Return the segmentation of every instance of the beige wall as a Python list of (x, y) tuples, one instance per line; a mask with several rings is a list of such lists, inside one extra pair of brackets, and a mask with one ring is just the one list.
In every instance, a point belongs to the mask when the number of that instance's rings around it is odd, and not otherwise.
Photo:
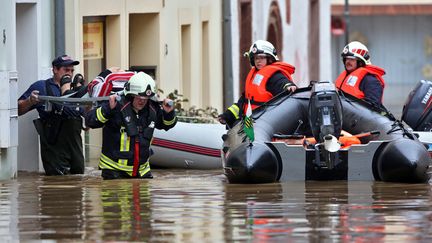
[[(105, 16), (105, 47), (106, 67), (117, 66), (127, 70), (130, 66), (156, 66), (156, 80), (158, 87), (164, 91), (165, 95), (177, 89), (189, 99), (189, 106), (203, 107), (210, 106), (214, 107), (221, 111), (223, 102), (222, 87), (222, 4), (221, 0), (108, 0), (78, 0), (74, 1), (65, 1), (65, 11), (66, 53), (83, 61), (83, 31), (82, 27), (83, 17), (96, 16)], [(89, 143), (89, 158), (93, 163), (100, 156), (101, 129), (90, 130)], [(75, 71), (83, 73), (84, 69), (81, 63)]]
[[(160, 56), (159, 53), (161, 49), (160, 44), (160, 33), (159, 14), (155, 13), (150, 13), (140, 14), (130, 14), (129, 23), (129, 27), (130, 31), (129, 36), (129, 66), (159, 66), (160, 60), (159, 61)], [(160, 82), (160, 71), (157, 67), (156, 82)]]
[[(66, 52), (80, 59), (83, 57), (82, 38), (82, 17), (87, 16), (106, 16), (107, 36), (106, 61), (108, 66), (119, 66), (126, 69), (133, 65), (157, 65), (157, 82), (159, 87), (167, 93), (177, 89), (189, 95), (190, 105), (201, 107), (207, 104), (222, 110), (222, 11), (222, 2), (213, 0), (120, 0), (78, 0), (76, 1), (65, 1), (66, 7)], [(185, 24), (190, 26), (190, 43), (182, 43), (182, 28)], [(186, 58), (181, 55), (185, 55), (190, 61), (189, 67), (185, 67), (183, 62)], [(190, 50), (181, 50), (183, 45), (190, 45)], [(142, 26), (146, 31), (141, 30), (140, 20), (144, 22)], [(207, 82), (202, 82), (202, 77), (208, 77)], [(202, 46), (210, 48), (203, 53)], [(204, 32), (207, 37), (203, 37), (203, 25)], [(150, 20), (155, 24), (148, 24)], [(202, 58), (209, 58), (203, 62)], [(203, 68), (202, 63), (208, 66)], [(191, 80), (182, 80), (186, 77)], [(188, 90), (182, 90), (189, 86)], [(208, 97), (202, 97), (205, 93)], [(143, 52), (142, 55), (135, 54)], [(133, 14), (132, 19), (129, 14)], [(207, 43), (202, 43), (204, 39)], [(82, 71), (82, 67), (77, 70)], [(133, 32), (130, 36), (129, 31)], [(130, 54), (132, 50), (134, 55)]]

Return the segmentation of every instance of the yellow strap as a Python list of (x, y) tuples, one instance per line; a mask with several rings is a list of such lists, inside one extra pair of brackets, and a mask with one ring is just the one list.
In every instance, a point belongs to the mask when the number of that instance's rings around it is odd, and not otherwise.
[[(121, 127), (120, 132), (121, 136), (120, 137), (120, 152), (126, 152), (130, 151), (130, 138), (125, 131), (124, 127)], [(123, 165), (127, 165), (127, 160), (125, 159), (120, 159), (118, 160), (119, 164)]]

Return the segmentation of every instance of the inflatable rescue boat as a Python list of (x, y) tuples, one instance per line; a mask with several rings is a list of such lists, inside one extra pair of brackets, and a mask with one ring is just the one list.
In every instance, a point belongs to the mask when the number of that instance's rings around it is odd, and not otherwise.
[[(245, 133), (243, 121), (237, 124), (224, 135), (223, 152), (222, 156), (224, 172), (230, 183), (268, 183), (280, 181), (299, 180), (372, 180), (394, 182), (410, 182), (414, 183), (427, 182), (430, 178), (431, 159), (426, 147), (409, 128), (400, 121), (394, 118), (385, 108), (373, 107), (362, 101), (347, 97), (339, 96), (333, 84), (329, 82), (318, 82), (309, 89), (301, 90), (292, 95), (282, 93), (264, 105), (254, 110), (252, 115), (254, 136), (253, 142)], [(340, 141), (342, 130), (357, 136), (359, 143), (344, 147)], [(310, 143), (311, 139), (306, 139), (309, 135), (316, 143)]]
[(222, 169), (222, 164), (221, 159), (222, 135), (226, 133), (225, 126), (220, 124), (206, 123), (196, 123), (178, 122), (173, 128), (167, 131), (161, 130), (155, 130), (151, 148), (155, 152), (150, 158), (151, 166), (166, 168), (203, 169)]

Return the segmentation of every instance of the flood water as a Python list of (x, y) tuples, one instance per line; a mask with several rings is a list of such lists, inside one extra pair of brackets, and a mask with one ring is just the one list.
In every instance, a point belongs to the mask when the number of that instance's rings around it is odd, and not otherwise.
[(404, 184), (373, 182), (320, 181), (306, 182), (293, 182), (253, 185), (240, 185), (228, 184), (222, 171), (153, 170), (154, 180), (123, 180), (105, 181), (101, 180), (99, 171), (91, 170), (82, 176), (49, 177), (38, 174), (20, 173), (18, 179), (0, 182), (0, 242), (28, 240), (111, 241), (190, 242), (392, 242), (432, 242), (432, 193), (430, 184)]

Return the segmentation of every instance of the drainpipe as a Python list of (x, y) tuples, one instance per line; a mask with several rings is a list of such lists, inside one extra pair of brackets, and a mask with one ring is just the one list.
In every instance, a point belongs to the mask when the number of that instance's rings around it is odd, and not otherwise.
[(232, 46), (231, 23), (231, 0), (223, 0), (223, 60), (223, 88), (224, 94), (223, 92), (224, 104), (224, 111), (228, 107), (233, 104), (233, 73), (232, 50)]
[(349, 33), (350, 21), (349, 14), (350, 16), (349, 9), (349, 0), (345, 0), (344, 12), (345, 22), (345, 44), (346, 46), (349, 42)]
[(54, 18), (55, 34), (54, 38), (55, 38), (54, 42), (55, 46), (55, 56), (57, 56), (65, 54), (65, 5), (64, 0), (55, 0), (54, 3)]

